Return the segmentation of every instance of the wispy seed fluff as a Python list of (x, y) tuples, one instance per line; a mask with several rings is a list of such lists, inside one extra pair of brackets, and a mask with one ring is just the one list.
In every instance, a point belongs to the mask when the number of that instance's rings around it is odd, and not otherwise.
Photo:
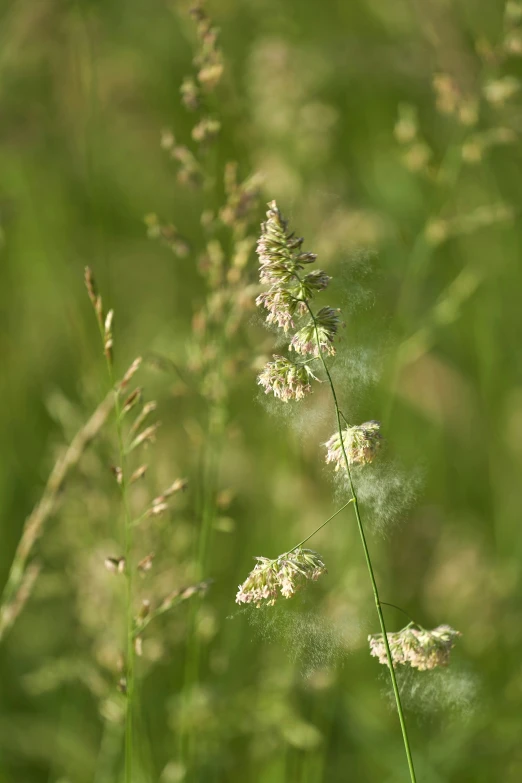
[[(396, 633), (388, 633), (387, 636), (394, 664), (408, 664), (413, 668), (420, 670), (428, 670), (448, 665), (451, 651), (457, 639), (461, 634), (447, 625), (441, 625), (431, 631), (421, 628), (409, 626)], [(375, 634), (368, 637), (371, 655), (377, 657), (380, 663), (388, 665), (383, 635)]]
[(343, 443), (349, 465), (357, 465), (370, 464), (374, 459), (382, 446), (382, 436), (380, 430), (380, 423), (376, 421), (370, 421), (359, 425), (345, 428), (342, 432), (342, 442), (339, 432), (335, 432), (325, 444), (327, 450), (326, 463), (335, 463), (335, 470), (346, 469), (342, 447)]
[[(330, 355), (335, 353), (334, 340), (340, 324), (339, 310), (324, 306), (313, 316), (310, 306), (310, 301), (314, 295), (327, 287), (331, 278), (321, 270), (315, 270), (304, 274), (304, 268), (315, 261), (317, 255), (302, 251), (303, 238), (296, 237), (288, 231), (288, 225), (274, 202), (268, 204), (267, 220), (262, 225), (261, 235), (257, 245), (260, 267), (260, 282), (270, 287), (256, 298), (256, 305), (267, 310), (266, 320), (268, 324), (278, 326), (289, 338), (289, 348), (299, 355), (319, 358), (320, 352)], [(310, 379), (315, 377), (305, 364), (274, 356), (276, 362), (269, 363), (257, 380), (264, 388), (266, 393), (271, 393), (283, 400), (300, 399), (311, 390)]]
[(256, 557), (258, 562), (243, 584), (239, 586), (238, 592), (236, 596), (236, 603), (253, 603), (258, 608), (263, 605), (272, 606), (279, 597), (290, 598), (305, 585), (308, 580), (315, 581), (322, 575), (326, 573), (326, 568), (319, 554), (311, 549), (299, 548), (292, 552), (286, 553), (273, 560), (262, 557)]

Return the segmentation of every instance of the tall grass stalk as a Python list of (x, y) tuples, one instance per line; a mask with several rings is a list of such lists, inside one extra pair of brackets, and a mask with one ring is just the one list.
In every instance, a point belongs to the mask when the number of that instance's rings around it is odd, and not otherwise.
[[(308, 302), (306, 302), (307, 310), (313, 322), (318, 354), (329, 385), (335, 410), (337, 427), (346, 471), (359, 534), (364, 553), (365, 560), (372, 588), (378, 618), (385, 645), (389, 671), (399, 719), (410, 776), (412, 783), (416, 783), (416, 778), (407, 728), (390, 648), (377, 584), (360, 512), (357, 495), (345, 446), (342, 430), (341, 413), (333, 380), (322, 350), (318, 323), (314, 313)], [(295, 272), (297, 278), (302, 285), (299, 273)]]
[[(256, 303), (268, 310), (267, 323), (276, 323), (286, 334), (291, 329), (295, 332), (290, 342), (290, 349), (307, 358), (300, 364), (279, 355), (266, 366), (257, 380), (266, 390), (285, 401), (302, 398), (311, 391), (311, 379), (317, 379), (310, 367), (310, 362), (319, 362), (329, 384), (336, 416), (337, 431), (328, 442), (327, 462), (335, 461), (338, 469), (345, 469), (351, 497), (347, 504), (353, 504), (357, 525), (372, 589), (398, 714), (411, 782), (416, 783), (412, 754), (376, 579), (361, 517), (358, 499), (350, 464), (365, 464), (372, 461), (380, 445), (380, 426), (376, 421), (352, 428), (341, 412), (335, 387), (325, 356), (335, 354), (334, 343), (340, 323), (339, 312), (329, 307), (323, 307), (315, 314), (309, 300), (329, 285), (330, 278), (320, 269), (301, 276), (301, 269), (315, 261), (316, 254), (302, 251), (303, 239), (289, 233), (287, 224), (275, 202), (271, 202), (257, 247), (260, 263), (260, 283), (270, 285), (268, 290), (260, 294)], [(239, 603), (254, 601), (258, 606), (264, 601), (273, 604), (280, 593), (283, 598), (290, 598), (306, 579), (316, 580), (326, 569), (318, 553), (300, 548), (309, 539), (309, 535), (301, 544), (273, 561), (262, 558), (246, 582), (241, 586), (236, 599)], [(296, 331), (295, 318), (300, 318), (302, 324)], [(342, 418), (349, 428), (343, 431)], [(351, 454), (348, 458), (347, 443)]]
[[(223, 452), (230, 420), (230, 388), (238, 355), (238, 333), (243, 311), (249, 304), (243, 295), (247, 284), (247, 258), (254, 245), (254, 237), (249, 234), (259, 189), (255, 176), (239, 181), (235, 162), (224, 162), (224, 150), (219, 141), (222, 123), (222, 96), (217, 91), (223, 76), (225, 64), (219, 40), (219, 32), (206, 10), (204, 0), (193, 0), (190, 13), (195, 24), (195, 52), (193, 72), (184, 78), (181, 88), (181, 103), (195, 117), (188, 144), (179, 142), (177, 129), (162, 133), (162, 147), (176, 163), (178, 180), (183, 186), (200, 191), (201, 221), (204, 231), (202, 248), (200, 236), (194, 243), (183, 238), (173, 224), (164, 225), (154, 213), (146, 217), (149, 235), (162, 240), (179, 256), (196, 255), (204, 284), (204, 303), (195, 314), (193, 342), (189, 345), (187, 374), (191, 376), (191, 386), (198, 391), (197, 399), (205, 404), (205, 410), (199, 413), (203, 437), (198, 451), (196, 500), (194, 509), (197, 525), (193, 553), (194, 570), (199, 580), (206, 575), (214, 524), (218, 511), (217, 501)], [(196, 755), (197, 736), (189, 729), (185, 717), (189, 701), (200, 676), (203, 641), (198, 631), (199, 602), (195, 601), (190, 611), (187, 633), (178, 743), (178, 760), (189, 773)]]
[(112, 389), (76, 434), (63, 454), (55, 463), (46, 483), (42, 496), (24, 523), (22, 534), (16, 550), (0, 602), (0, 641), (9, 630), (24, 607), (31, 593), (40, 569), (38, 564), (30, 559), (47, 521), (58, 508), (61, 492), (69, 474), (78, 464), (87, 447), (103, 427), (114, 406), (114, 394)]
[[(113, 346), (112, 325), (113, 313), (111, 309), (104, 319), (101, 298), (96, 293), (91, 270), (86, 267), (85, 276), (87, 289), (93, 305), (99, 330), (105, 358), (110, 389), (114, 397), (114, 415), (119, 463), (117, 470), (123, 513), (124, 571), (126, 585), (125, 626), (125, 643), (126, 651), (124, 688), (126, 697), (125, 708), (124, 775), (125, 783), (133, 783), (133, 717), (135, 686), (135, 628), (133, 612), (133, 577), (134, 569), (132, 545), (133, 541), (133, 520), (130, 510), (128, 494), (128, 479), (127, 462), (122, 425), (122, 408), (119, 393), (122, 383), (117, 388), (113, 365)], [(134, 365), (139, 366), (141, 359), (135, 361)]]
[[(124, 516), (124, 547), (126, 590), (126, 665), (125, 676), (126, 698), (125, 723), (125, 783), (132, 783), (133, 777), (133, 716), (135, 685), (135, 657), (134, 634), (133, 601), (133, 578), (134, 566), (132, 556), (132, 517), (130, 512), (127, 488), (128, 474), (127, 476), (126, 458), (121, 421), (121, 408), (118, 394), (116, 395), (115, 410), (115, 425), (116, 429), (121, 473), (121, 479), (119, 483)], [(111, 386), (113, 389), (115, 382), (111, 359), (107, 356), (107, 366)]]
[[(217, 509), (215, 500), (218, 488), (219, 467), (222, 453), (224, 431), (222, 406), (218, 402), (209, 406), (206, 435), (200, 454), (200, 469), (199, 494), (196, 512), (201, 521), (196, 540), (195, 562), (197, 579), (202, 579), (206, 572), (207, 560), (213, 525)], [(201, 656), (201, 641), (199, 637), (197, 625), (200, 606), (200, 600), (195, 600), (192, 605), (190, 613), (184, 677), (184, 706), (186, 707), (191, 691), (198, 682)], [(194, 733), (190, 733), (183, 719), (179, 735), (179, 761), (189, 767), (195, 752), (196, 740)]]
[(317, 320), (311, 308), (307, 302), (307, 307), (314, 324), (319, 356), (330, 387), (335, 411), (338, 431), (353, 504), (357, 524), (368, 572), (372, 587), (376, 609), (385, 646), (391, 681), (395, 699), (410, 776), (412, 783), (416, 783), (416, 777), (407, 728), (390, 648), (377, 584), (360, 512), (357, 495), (354, 484), (342, 433), (341, 413), (334, 384), (327, 364), (321, 351)]

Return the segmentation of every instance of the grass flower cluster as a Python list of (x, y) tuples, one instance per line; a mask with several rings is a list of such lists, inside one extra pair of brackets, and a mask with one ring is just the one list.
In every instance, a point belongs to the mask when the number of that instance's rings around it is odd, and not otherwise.
[[(290, 330), (294, 332), (290, 341), (290, 349), (303, 356), (317, 357), (321, 351), (331, 355), (335, 354), (333, 343), (340, 325), (339, 311), (329, 307), (322, 307), (313, 318), (309, 303), (316, 294), (328, 286), (331, 278), (319, 269), (304, 274), (300, 273), (317, 259), (316, 254), (302, 251), (303, 238), (297, 237), (288, 231), (288, 225), (274, 201), (269, 204), (266, 221), (262, 226), (262, 231), (257, 246), (260, 282), (271, 287), (257, 297), (256, 304), (268, 311), (267, 324), (280, 326), (286, 335)], [(304, 323), (296, 322), (299, 316), (304, 316)], [(298, 369), (304, 365), (297, 364)]]
[(324, 444), (327, 450), (326, 463), (334, 463), (336, 471), (346, 470), (344, 455), (346, 453), (349, 465), (362, 465), (371, 463), (377, 456), (382, 446), (382, 438), (380, 430), (380, 423), (376, 421), (370, 421), (356, 426), (344, 428), (341, 433), (337, 432)]
[(297, 364), (282, 356), (274, 355), (272, 361), (266, 364), (258, 379), (258, 383), (264, 388), (266, 393), (271, 393), (282, 401), (299, 400), (312, 390), (310, 381), (316, 378), (308, 364)]
[[(409, 624), (407, 627), (396, 633), (388, 633), (387, 637), (394, 664), (408, 665), (421, 671), (428, 670), (449, 665), (451, 651), (456, 641), (461, 634), (447, 625), (441, 625), (431, 631)], [(375, 634), (368, 637), (371, 655), (378, 658), (380, 663), (388, 666), (388, 658), (382, 634)]]
[(253, 603), (258, 608), (263, 605), (273, 606), (279, 597), (290, 598), (309, 581), (315, 581), (322, 575), (326, 573), (326, 568), (319, 554), (312, 550), (299, 548), (295, 550), (281, 555), (273, 560), (263, 557), (256, 557), (258, 563), (239, 589), (236, 598), (238, 604), (243, 604)]

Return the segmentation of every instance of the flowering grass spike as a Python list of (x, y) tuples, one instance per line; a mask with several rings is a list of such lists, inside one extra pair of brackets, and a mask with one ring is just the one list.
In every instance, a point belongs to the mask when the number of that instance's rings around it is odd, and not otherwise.
[[(256, 298), (256, 305), (267, 310), (266, 322), (283, 330), (286, 335), (293, 330), (289, 338), (289, 348), (299, 355), (318, 359), (321, 352), (330, 355), (335, 354), (334, 342), (340, 323), (339, 311), (330, 307), (322, 307), (314, 316), (309, 301), (328, 286), (331, 278), (322, 270), (314, 270), (301, 276), (305, 266), (316, 261), (316, 254), (302, 251), (303, 238), (295, 237), (288, 229), (288, 224), (278, 209), (276, 202), (272, 201), (268, 204), (267, 220), (262, 225), (262, 231), (257, 246), (260, 265), (260, 283), (270, 287)], [(307, 363), (292, 362), (279, 356), (265, 367), (258, 380), (267, 393), (271, 392), (285, 402), (291, 399), (298, 400), (311, 390), (310, 379), (315, 378)]]
[[(394, 664), (408, 664), (412, 667), (422, 671), (448, 665), (451, 651), (461, 633), (446, 625), (441, 625), (430, 631), (420, 627), (416, 628), (411, 624), (397, 633), (388, 633), (387, 636)], [(388, 665), (386, 650), (382, 633), (368, 636), (371, 655), (378, 658), (380, 663)]]
[(256, 557), (258, 562), (243, 584), (239, 586), (238, 592), (236, 596), (236, 603), (254, 603), (258, 609), (263, 605), (273, 606), (279, 597), (290, 598), (309, 581), (315, 581), (322, 575), (326, 573), (326, 568), (319, 554), (309, 549), (298, 548), (294, 551), (283, 554), (273, 560), (263, 557)]
[(349, 506), (353, 508), (367, 567), (381, 632), (369, 637), (371, 654), (387, 664), (393, 689), (411, 783), (417, 783), (407, 727), (394, 665), (399, 662), (421, 670), (447, 665), (452, 648), (459, 633), (444, 624), (429, 632), (413, 623), (398, 633), (388, 633), (381, 601), (362, 520), (352, 466), (365, 466), (375, 459), (382, 446), (380, 422), (372, 420), (356, 426), (350, 425), (341, 411), (328, 360), (335, 354), (335, 342), (341, 322), (339, 310), (324, 305), (315, 313), (310, 300), (329, 285), (330, 277), (320, 269), (304, 273), (305, 266), (316, 261), (316, 255), (302, 251), (303, 238), (295, 237), (273, 200), (269, 207), (257, 246), (260, 266), (260, 282), (269, 288), (257, 297), (256, 304), (267, 311), (266, 321), (270, 325), (279, 327), (287, 337), (289, 350), (297, 354), (297, 361), (276, 354), (258, 376), (258, 382), (264, 389), (285, 402), (301, 399), (312, 390), (311, 379), (327, 382), (330, 388), (337, 426), (336, 430), (326, 443), (326, 461), (342, 472), (348, 501), (293, 549), (275, 559), (257, 558), (258, 563), (237, 592), (236, 602), (272, 606), (279, 597), (289, 598), (308, 580), (316, 580), (326, 569), (318, 554), (301, 547), (343, 510)]
[(282, 356), (273, 355), (274, 361), (268, 363), (258, 377), (258, 382), (265, 390), (267, 394), (271, 392), (278, 398), (286, 402), (291, 399), (300, 400), (311, 390), (310, 379), (316, 378), (307, 364), (296, 364)]
[(319, 355), (319, 349), (323, 352), (329, 355), (335, 355), (335, 349), (333, 342), (340, 323), (339, 311), (329, 307), (323, 307), (318, 312), (313, 319), (311, 319), (302, 327), (296, 332), (291, 341), (290, 346), (296, 352), (303, 355), (309, 354), (317, 358)]
[(376, 421), (370, 421), (357, 426), (348, 427), (342, 431), (342, 442), (339, 432), (335, 432), (325, 444), (327, 450), (326, 463), (335, 463), (335, 470), (346, 469), (343, 451), (343, 444), (349, 465), (358, 465), (369, 464), (374, 460), (382, 445), (382, 436), (380, 432), (380, 424)]

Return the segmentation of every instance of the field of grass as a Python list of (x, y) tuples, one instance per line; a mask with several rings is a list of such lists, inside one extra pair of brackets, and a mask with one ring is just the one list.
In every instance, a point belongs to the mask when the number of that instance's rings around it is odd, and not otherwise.
[[(518, 783), (522, 778), (522, 306), (520, 203), (522, 196), (522, 2), (380, 0), (209, 0), (204, 7), (184, 0), (5, 0), (0, 9), (0, 653), (0, 783), (405, 783)], [(305, 399), (284, 401), (265, 393), (257, 378), (273, 354), (284, 355), (292, 335), (264, 322), (256, 243), (272, 199), (332, 282), (312, 306), (341, 308), (335, 356), (326, 357), (340, 409), (350, 424), (380, 421), (383, 442), (371, 464), (353, 465), (353, 482), (388, 633), (401, 630), (410, 618), (428, 630), (446, 624), (460, 632), (448, 665), (425, 670), (397, 662), (395, 669), (416, 776), (409, 772), (389, 671), (370, 653), (367, 636), (381, 631), (353, 502), (309, 541), (328, 569), (293, 596), (262, 607), (234, 600), (259, 556), (274, 559), (307, 537), (352, 498), (345, 466), (325, 464), (325, 446), (338, 424), (326, 370), (318, 361)], [(142, 365), (114, 398), (113, 392), (137, 356)], [(146, 474), (131, 483), (131, 474), (146, 464)]]

